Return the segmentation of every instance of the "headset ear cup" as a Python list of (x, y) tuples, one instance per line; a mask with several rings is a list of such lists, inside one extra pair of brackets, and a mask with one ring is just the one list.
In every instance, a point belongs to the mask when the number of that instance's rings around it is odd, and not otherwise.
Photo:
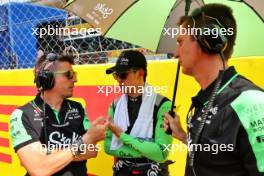
[(202, 30), (202, 35), (197, 36), (197, 40), (202, 50), (210, 54), (216, 54), (224, 51), (227, 46), (227, 40), (226, 36), (222, 35), (220, 26), (215, 24), (208, 24), (201, 28)]
[(55, 83), (54, 76), (55, 75), (51, 72), (46, 70), (42, 71), (40, 71), (37, 76), (36, 81), (37, 87), (43, 91), (45, 90), (49, 90), (53, 88)]
[(47, 85), (46, 89), (47, 88), (46, 90), (49, 90), (53, 88), (55, 84), (55, 81), (53, 72), (48, 72), (48, 76), (47, 80), (48, 78)]

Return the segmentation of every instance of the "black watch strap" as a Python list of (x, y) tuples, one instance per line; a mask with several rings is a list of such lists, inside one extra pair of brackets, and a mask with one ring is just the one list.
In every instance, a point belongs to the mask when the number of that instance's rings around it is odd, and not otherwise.
[(82, 139), (82, 137), (79, 137), (77, 140), (72, 143), (71, 149), (72, 153), (75, 158), (77, 157), (84, 152), (85, 148), (85, 145)]

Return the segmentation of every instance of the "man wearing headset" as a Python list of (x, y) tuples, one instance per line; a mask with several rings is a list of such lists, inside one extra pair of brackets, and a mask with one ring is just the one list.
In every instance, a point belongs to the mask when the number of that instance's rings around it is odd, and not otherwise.
[(165, 114), (164, 126), (165, 130), (172, 129), (172, 135), (184, 143), (188, 145), (188, 154), (185, 175), (192, 176), (264, 176), (264, 125), (263, 121), (264, 113), (264, 95), (263, 90), (236, 72), (235, 67), (228, 67), (227, 62), (231, 56), (236, 36), (236, 22), (229, 7), (221, 4), (208, 4), (193, 12), (191, 16), (182, 17), (179, 23), (182, 27), (202, 28), (203, 33), (207, 28), (211, 29), (216, 28), (225, 31), (232, 28), (233, 32), (229, 35), (218, 34), (216, 37), (209, 33), (205, 34), (179, 35), (177, 39), (179, 45), (177, 49), (176, 54), (182, 67), (183, 73), (194, 77), (201, 87), (201, 89), (196, 96), (192, 98), (192, 103), (187, 118), (187, 133), (182, 129), (178, 115), (173, 118), (170, 114)]
[(86, 166), (86, 162), (88, 158), (96, 157), (97, 151), (101, 149), (96, 143), (104, 138), (106, 126), (108, 124), (103, 124), (104, 118), (100, 117), (90, 124), (84, 109), (80, 103), (66, 99), (72, 96), (74, 85), (77, 80), (76, 73), (71, 66), (74, 64), (72, 56), (59, 56), (51, 53), (43, 56), (37, 61), (35, 69), (35, 80), (39, 92), (35, 99), (18, 108), (12, 113), (10, 122), (12, 143), (15, 150), (22, 164), (27, 171), (27, 175), (34, 175), (79, 176), (86, 176), (87, 172)]
[(172, 143), (172, 138), (164, 132), (163, 127), (164, 113), (169, 111), (172, 103), (165, 97), (155, 92), (153, 87), (146, 83), (147, 71), (147, 64), (145, 56), (141, 52), (133, 50), (128, 50), (121, 53), (117, 61), (116, 65), (106, 70), (106, 74), (112, 74), (123, 90), (121, 97), (120, 97), (113, 101), (109, 109), (109, 114), (113, 120), (109, 124), (109, 129), (106, 136), (105, 143), (105, 152), (116, 157), (114, 168), (114, 176), (131, 176), (135, 175), (140, 176), (168, 176), (168, 161), (165, 163), (169, 151), (163, 149)]

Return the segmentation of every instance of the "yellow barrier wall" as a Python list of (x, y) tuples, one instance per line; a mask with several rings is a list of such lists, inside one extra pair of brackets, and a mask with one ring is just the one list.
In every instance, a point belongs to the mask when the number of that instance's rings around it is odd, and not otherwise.
[[(32, 69), (27, 70), (6, 70), (0, 71), (0, 140), (0, 176), (17, 176), (24, 175), (25, 172), (12, 148), (11, 140), (9, 134), (9, 130), (10, 126), (9, 121), (9, 115), (14, 108), (27, 102), (33, 99), (36, 91), (33, 84), (33, 78)], [(95, 119), (99, 115), (105, 115), (109, 104), (117, 95), (109, 95), (98, 93), (99, 90), (98, 85), (114, 85), (115, 83), (114, 79), (110, 76), (105, 75), (105, 69), (112, 65), (109, 64), (105, 65), (95, 65), (75, 66), (75, 69), (78, 73), (78, 82), (75, 90), (73, 99), (81, 102), (86, 108), (88, 115), (91, 120)], [(154, 86), (167, 86), (167, 92), (162, 91), (165, 96), (171, 98), (173, 90), (176, 68), (176, 60), (170, 60), (166, 61), (150, 61), (148, 67), (148, 74), (147, 81)], [(249, 58), (239, 58), (231, 60), (229, 65), (235, 65), (238, 72), (245, 76), (264, 89), (264, 81), (262, 77), (264, 66), (264, 57), (251, 57)], [(186, 128), (185, 117), (190, 104), (190, 98), (195, 95), (199, 88), (198, 84), (191, 77), (181, 74), (178, 87), (177, 100), (176, 104), (181, 106), (178, 112), (179, 112), (184, 128)], [(106, 155), (104, 151), (100, 151), (97, 158), (89, 160), (88, 165), (89, 175), (110, 176), (112, 173), (111, 169), (112, 167), (113, 161), (112, 157)], [(171, 175), (176, 176), (183, 176), (184, 172), (186, 155), (186, 151), (182, 152), (178, 151), (170, 154), (169, 158), (176, 161), (176, 163), (170, 166)], [(179, 143), (176, 139), (173, 143)]]

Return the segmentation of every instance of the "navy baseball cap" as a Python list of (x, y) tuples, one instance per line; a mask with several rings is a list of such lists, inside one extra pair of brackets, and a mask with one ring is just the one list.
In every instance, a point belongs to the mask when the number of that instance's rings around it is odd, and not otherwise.
[(115, 66), (112, 67), (107, 69), (106, 72), (106, 74), (110, 74), (114, 72), (122, 73), (126, 72), (131, 69), (133, 68), (138, 69), (142, 68), (142, 69), (146, 71), (147, 67), (147, 64), (145, 56), (140, 52), (136, 50), (125, 50), (127, 51), (123, 51), (119, 56)]

